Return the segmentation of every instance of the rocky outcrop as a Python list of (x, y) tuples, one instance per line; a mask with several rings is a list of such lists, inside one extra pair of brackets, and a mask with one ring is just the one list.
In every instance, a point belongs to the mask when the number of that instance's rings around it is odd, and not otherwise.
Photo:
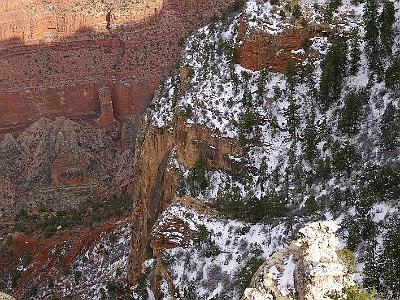
[[(82, 124), (63, 118), (59, 118), (54, 121), (42, 119), (32, 125), (25, 130), (16, 139), (9, 133), (0, 144), (0, 213), (2, 217), (16, 214), (22, 208), (34, 209), (47, 208), (58, 210), (74, 208), (83, 202), (90, 200), (97, 201), (113, 195), (125, 193), (132, 179), (128, 171), (132, 172), (133, 158), (133, 145), (127, 145), (123, 150), (111, 136), (105, 133), (94, 124)], [(127, 131), (132, 132), (133, 128)]]
[(114, 119), (125, 121), (133, 115), (139, 115), (143, 113), (161, 79), (174, 67), (179, 58), (179, 40), (190, 32), (207, 22), (209, 18), (218, 13), (234, 1), (224, 0), (193, 1), (189, 0), (115, 1), (80, 1), (74, 0), (52, 1), (26, 0), (8, 0), (0, 2), (0, 102), (0, 137), (8, 132), (13, 134), (22, 130), (42, 117), (53, 118), (62, 116), (76, 120), (96, 120), (101, 114), (102, 100), (101, 91), (105, 86), (110, 90)]
[(296, 299), (303, 300), (314, 300), (331, 299), (328, 295), (337, 294), (341, 294), (344, 287), (354, 285), (353, 278), (354, 276), (348, 268), (339, 258), (337, 253), (339, 242), (335, 234), (338, 226), (332, 221), (325, 221), (310, 224), (299, 231), (300, 238), (293, 242), (286, 248), (276, 253), (267, 260), (259, 269), (252, 279), (250, 287), (245, 290), (242, 300), (265, 300), (269, 299), (288, 300)]
[[(304, 51), (300, 51), (303, 48), (304, 42), (316, 36), (329, 36), (331, 30), (322, 26), (308, 26), (306, 27), (296, 26), (285, 31), (277, 35), (262, 33), (253, 33), (245, 37), (243, 41), (236, 50), (236, 54), (238, 59), (238, 63), (245, 68), (257, 71), (267, 68), (274, 72), (285, 73), (290, 60), (293, 59), (297, 62), (302, 62), (306, 57)], [(310, 58), (314, 59), (318, 57), (319, 53), (311, 53)]]
[(129, 272), (129, 281), (133, 285), (142, 269), (142, 264), (147, 258), (151, 240), (151, 231), (161, 213), (171, 202), (175, 196), (177, 184), (181, 175), (167, 165), (172, 158), (187, 169), (193, 167), (200, 153), (204, 155), (208, 169), (218, 168), (225, 169), (229, 167), (224, 158), (239, 151), (235, 140), (221, 138), (218, 134), (205, 127), (196, 125), (189, 125), (185, 123), (185, 119), (175, 118), (173, 127), (158, 128), (148, 123), (138, 139), (137, 147), (138, 151), (136, 159), (135, 178), (134, 184), (135, 188), (133, 196), (134, 200), (134, 207), (132, 227), (132, 245)]

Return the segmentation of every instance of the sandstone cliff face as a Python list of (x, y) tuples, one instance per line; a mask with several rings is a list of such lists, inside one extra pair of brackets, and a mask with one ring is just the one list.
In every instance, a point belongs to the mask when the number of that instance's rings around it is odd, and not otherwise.
[(138, 1), (84, 1), (68, 0), (62, 1), (8, 0), (0, 2), (0, 67), (3, 71), (0, 76), (0, 135), (8, 132), (15, 133), (43, 117), (53, 118), (62, 116), (78, 120), (93, 120), (99, 116), (101, 107), (101, 89), (106, 86), (110, 91), (114, 117), (119, 120), (143, 113), (145, 108), (161, 78), (174, 66), (179, 57), (179, 39), (208, 21), (210, 17), (219, 12), (233, 2), (232, 0), (194, 1), (185, 0), (179, 1), (166, 0)]
[(336, 224), (332, 221), (326, 221), (312, 223), (299, 231), (301, 237), (297, 240), (292, 242), (288, 247), (276, 253), (267, 260), (259, 269), (252, 279), (251, 286), (245, 290), (242, 300), (255, 300), (270, 299), (289, 300), (293, 299), (308, 300), (313, 300), (332, 299), (328, 296), (336, 293), (341, 294), (344, 287), (354, 285), (353, 279), (353, 275), (339, 259), (336, 251), (339, 243), (335, 233), (338, 228)]
[(217, 133), (203, 126), (190, 126), (186, 124), (184, 119), (176, 118), (173, 123), (174, 127), (157, 128), (150, 124), (146, 125), (142, 134), (138, 139), (137, 147), (138, 151), (136, 159), (135, 176), (134, 184), (135, 188), (133, 196), (134, 200), (134, 209), (132, 223), (132, 245), (129, 272), (129, 280), (131, 284), (135, 283), (138, 275), (142, 268), (142, 263), (146, 260), (151, 240), (151, 230), (161, 213), (171, 202), (175, 198), (177, 184), (181, 175), (168, 167), (168, 163), (172, 157), (180, 164), (187, 168), (193, 167), (200, 153), (204, 154), (209, 169), (216, 168), (227, 169), (228, 165), (224, 158), (228, 154), (237, 153), (238, 149), (236, 141), (219, 137)]

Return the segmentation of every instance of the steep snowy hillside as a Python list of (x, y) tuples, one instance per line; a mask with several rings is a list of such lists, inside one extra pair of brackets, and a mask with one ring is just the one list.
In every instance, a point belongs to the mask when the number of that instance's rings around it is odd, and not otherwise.
[[(368, 289), (376, 288), (383, 297), (400, 297), (399, 274), (399, 198), (400, 174), (399, 169), (400, 117), (399, 106), (400, 84), (400, 5), (398, 1), (322, 1), (272, 1), (250, 0), (245, 3), (241, 13), (221, 17), (192, 35), (186, 42), (180, 67), (161, 87), (153, 102), (148, 121), (155, 127), (173, 132), (182, 120), (187, 128), (205, 127), (214, 131), (214, 137), (238, 139), (242, 155), (226, 155), (224, 159), (230, 168), (223, 169), (209, 163), (208, 154), (200, 151), (194, 167), (185, 167), (171, 152), (170, 163), (182, 176), (176, 190), (178, 195), (195, 197), (220, 212), (218, 220), (199, 219), (197, 215), (176, 207), (163, 214), (182, 214), (185, 222), (201, 224), (215, 250), (210, 253), (197, 248), (195, 242), (163, 250), (171, 281), (163, 286), (173, 286), (178, 299), (239, 299), (242, 291), (238, 284), (243, 274), (290, 238), (295, 228), (312, 220), (334, 220), (340, 227), (341, 244), (356, 252), (362, 275), (359, 279)], [(234, 233), (247, 228), (240, 238)], [(260, 238), (259, 230), (266, 227), (264, 236)], [(243, 246), (233, 246), (240, 239)], [(250, 251), (252, 243), (258, 250)]]

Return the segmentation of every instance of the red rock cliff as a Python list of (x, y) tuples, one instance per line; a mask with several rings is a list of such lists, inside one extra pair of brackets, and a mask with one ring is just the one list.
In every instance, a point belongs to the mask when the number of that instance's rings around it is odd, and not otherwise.
[(0, 93), (0, 136), (6, 132), (14, 132), (29, 125), (43, 116), (51, 118), (62, 116), (78, 120), (94, 120), (100, 116), (102, 104), (99, 98), (99, 90), (106, 86), (110, 91), (114, 117), (123, 121), (129, 116), (142, 113), (160, 80), (176, 63), (179, 58), (179, 40), (191, 31), (205, 23), (212, 16), (227, 6), (233, 0), (209, 0), (205, 1), (181, 0), (123, 1), (99, 1), (55, 0), (51, 1), (25, 0), (5, 0), (0, 2)]

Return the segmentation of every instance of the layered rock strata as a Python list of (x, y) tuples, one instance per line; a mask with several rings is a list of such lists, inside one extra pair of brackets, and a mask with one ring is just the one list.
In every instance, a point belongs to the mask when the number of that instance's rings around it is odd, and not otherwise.
[(179, 59), (179, 40), (206, 22), (234, 1), (230, 0), (211, 0), (198, 2), (189, 0), (115, 1), (87, 1), (65, 0), (50, 1), (28, 0), (7, 0), (0, 3), (0, 67), (2, 71), (0, 75), (0, 134), (19, 132), (42, 117), (54, 118), (62, 116), (77, 120), (95, 120), (101, 114), (102, 102), (102, 88), (107, 87), (110, 92), (114, 118), (125, 121), (129, 116), (142, 114), (146, 106), (163, 76), (167, 74)]

